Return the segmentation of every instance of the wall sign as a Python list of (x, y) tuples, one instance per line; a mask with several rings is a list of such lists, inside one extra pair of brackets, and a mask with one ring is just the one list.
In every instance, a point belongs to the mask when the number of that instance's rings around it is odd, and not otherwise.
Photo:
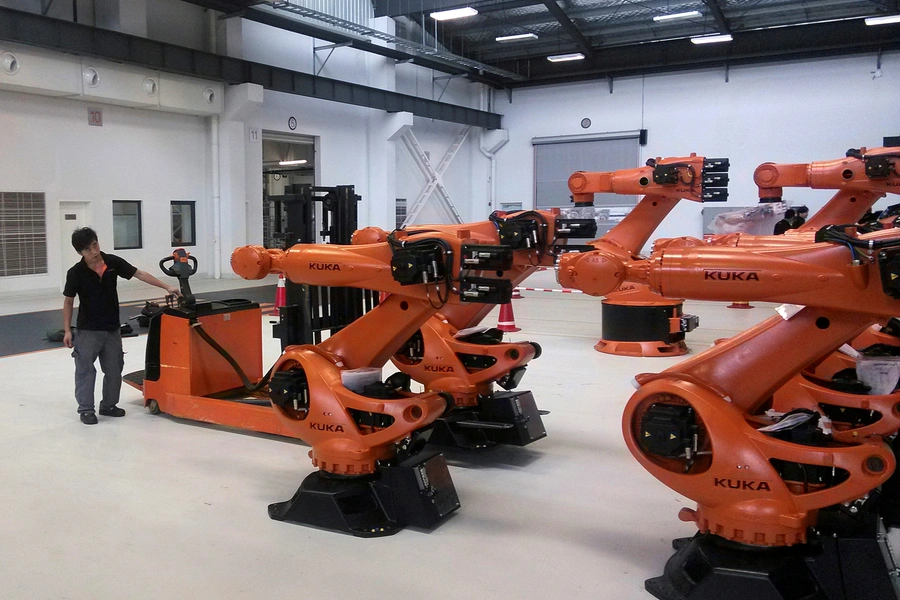
[(248, 128), (248, 138), (251, 143), (259, 141), (259, 130), (256, 128)]
[(102, 117), (102, 110), (95, 108), (88, 108), (88, 122), (89, 126), (103, 126)]
[(288, 126), (291, 131), (295, 130), (297, 126), (297, 121), (295, 117), (291, 116), (288, 120)]

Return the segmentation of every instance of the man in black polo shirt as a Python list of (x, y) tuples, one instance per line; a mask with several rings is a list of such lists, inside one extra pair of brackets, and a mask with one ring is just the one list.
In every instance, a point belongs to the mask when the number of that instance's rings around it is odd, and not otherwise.
[[(148, 284), (164, 289), (169, 294), (179, 295), (178, 288), (168, 285), (117, 256), (101, 252), (95, 231), (86, 227), (72, 233), (72, 245), (82, 257), (81, 261), (68, 270), (64, 292), (64, 345), (74, 349), (75, 367), (75, 395), (82, 424), (94, 424), (98, 422), (94, 407), (94, 392), (96, 371), (94, 364), (98, 357), (104, 374), (99, 412), (102, 416), (120, 417), (125, 415), (125, 411), (118, 407), (124, 361), (120, 331), (119, 307), (116, 286), (118, 276), (127, 279), (134, 277)], [(79, 296), (79, 309), (75, 336), (71, 330), (75, 295)]]

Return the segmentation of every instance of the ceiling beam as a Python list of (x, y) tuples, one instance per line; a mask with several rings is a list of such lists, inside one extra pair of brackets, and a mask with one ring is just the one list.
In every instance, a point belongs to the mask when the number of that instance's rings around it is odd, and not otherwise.
[(565, 32), (569, 35), (586, 58), (593, 58), (593, 51), (588, 41), (569, 18), (564, 10), (559, 6), (555, 0), (544, 0), (543, 4), (547, 7), (548, 11), (555, 17)]
[(732, 33), (728, 22), (717, 0), (703, 0), (709, 9), (716, 23), (719, 33), (724, 34), (728, 34)]

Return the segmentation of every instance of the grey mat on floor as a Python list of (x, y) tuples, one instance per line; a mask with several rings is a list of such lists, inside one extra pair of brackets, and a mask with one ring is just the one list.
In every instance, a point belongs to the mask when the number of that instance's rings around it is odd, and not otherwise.
[[(62, 308), (56, 310), (0, 316), (0, 357), (62, 347), (62, 342), (50, 342), (46, 340), (47, 330), (61, 329), (63, 325)], [(263, 286), (197, 294), (198, 299), (217, 300), (240, 298), (270, 304), (274, 302), (276, 285)], [(130, 316), (139, 315), (145, 301), (134, 301), (120, 305), (120, 317), (124, 323)], [(127, 321), (133, 328), (136, 333), (146, 333), (147, 329), (138, 328), (136, 321)], [(60, 293), (60, 307), (64, 299)], [(152, 299), (160, 296), (151, 296)]]

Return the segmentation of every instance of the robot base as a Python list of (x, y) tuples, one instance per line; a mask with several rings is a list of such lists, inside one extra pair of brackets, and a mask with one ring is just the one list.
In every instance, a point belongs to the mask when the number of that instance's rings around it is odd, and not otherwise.
[(623, 299), (605, 299), (601, 304), (602, 324), (602, 337), (594, 347), (599, 352), (613, 355), (646, 357), (677, 356), (685, 354), (689, 351), (684, 339), (686, 331), (690, 331), (699, 323), (695, 316), (683, 314), (683, 302), (660, 298), (648, 292), (641, 298), (645, 301), (631, 303)]
[(659, 341), (640, 342), (634, 341), (610, 341), (601, 339), (593, 348), (597, 351), (603, 353), (621, 356), (648, 357), (673, 356), (680, 356), (688, 353), (689, 349), (683, 340), (669, 344)]
[(496, 392), (489, 396), (480, 397), (478, 406), (471, 408), (457, 408), (442, 416), (434, 422), (429, 441), (433, 445), (474, 449), (488, 448), (503, 444), (521, 446), (527, 445), (546, 436), (546, 431), (541, 418), (541, 413), (530, 390), (519, 392)]
[(360, 537), (378, 537), (395, 534), (407, 525), (422, 528), (431, 528), (461, 505), (443, 456), (436, 452), (421, 452), (393, 466), (379, 466), (376, 475), (364, 477), (337, 477), (318, 471), (307, 476), (291, 500), (269, 505), (268, 510), (270, 518), (351, 534)]
[(675, 540), (673, 544), (677, 551), (667, 562), (663, 575), (646, 581), (644, 588), (659, 600), (838, 600), (896, 600), (900, 598), (895, 579), (890, 573), (895, 567), (886, 546), (877, 515), (866, 515), (862, 522), (849, 523), (849, 518), (836, 514), (826, 515), (824, 510), (820, 515), (819, 525), (822, 531), (804, 545), (784, 548), (753, 548), (731, 542), (710, 534), (698, 534), (694, 537)]

